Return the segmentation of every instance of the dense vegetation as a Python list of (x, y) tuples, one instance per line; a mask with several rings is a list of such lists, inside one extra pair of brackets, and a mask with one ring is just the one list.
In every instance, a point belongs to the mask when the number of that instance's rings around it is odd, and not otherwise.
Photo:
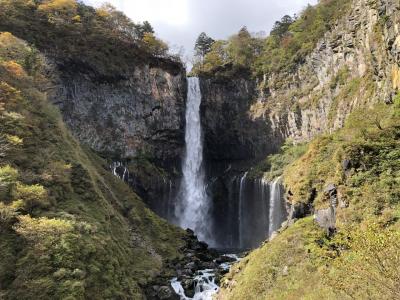
[(136, 65), (148, 61), (155, 63), (171, 64), (171, 59), (178, 59), (167, 55), (168, 48), (166, 44), (155, 37), (154, 30), (148, 22), (141, 24), (133, 23), (130, 19), (110, 5), (106, 4), (97, 9), (86, 5), (76, 0), (42, 0), (38, 1), (24, 0), (1, 0), (0, 5), (0, 30), (12, 32), (16, 36), (33, 44), (40, 50), (56, 60), (59, 65), (68, 64), (78, 70), (89, 70), (101, 77), (118, 77), (122, 76)]
[(253, 252), (231, 271), (227, 277), (221, 299), (242, 299), (246, 295), (253, 295), (245, 299), (298, 299), (299, 294), (304, 299), (395, 299), (399, 297), (398, 284), (400, 277), (399, 265), (400, 189), (400, 94), (391, 105), (378, 104), (371, 108), (353, 112), (344, 128), (332, 134), (318, 137), (308, 145), (284, 146), (280, 154), (270, 156), (262, 167), (270, 167), (274, 175), (279, 175), (283, 172), (284, 183), (288, 189), (292, 203), (302, 202), (313, 205), (315, 209), (328, 207), (329, 199), (323, 191), (328, 184), (335, 184), (338, 190), (339, 205), (337, 213), (337, 233), (332, 237), (328, 237), (313, 222), (311, 218), (300, 220), (283, 232), (275, 239)]
[[(210, 47), (205, 47), (206, 51), (197, 51), (198, 55), (198, 60), (193, 69), (193, 73), (201, 75), (223, 75), (228, 74), (234, 69), (250, 69), (254, 76), (260, 77), (280, 71), (290, 71), (303, 62), (305, 58), (315, 47), (317, 43), (329, 29), (333, 27), (336, 21), (347, 12), (351, 4), (351, 0), (321, 0), (317, 5), (313, 6), (308, 5), (298, 17), (284, 16), (281, 20), (276, 22), (270, 34), (267, 38), (252, 36), (245, 26), (235, 35), (234, 35), (226, 41), (222, 40), (214, 41)], [(210, 40), (204, 38), (204, 32), (202, 37), (196, 45), (196, 50), (202, 49), (203, 41), (207, 44)]]
[(182, 244), (182, 232), (154, 215), (129, 188), (109, 172), (107, 163), (88, 150), (81, 147), (64, 126), (57, 109), (48, 103), (46, 93), (51, 92), (51, 81), (45, 76), (54, 72), (37, 50), (9, 33), (0, 33), (0, 40), (0, 299), (140, 299), (142, 295), (141, 286), (157, 275), (165, 259), (176, 257)]

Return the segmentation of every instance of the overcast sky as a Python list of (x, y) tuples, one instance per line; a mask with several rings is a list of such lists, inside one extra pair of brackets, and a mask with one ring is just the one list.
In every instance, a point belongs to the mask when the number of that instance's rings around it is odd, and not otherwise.
[(158, 36), (174, 48), (182, 46), (186, 49), (186, 54), (191, 54), (196, 39), (199, 34), (204, 31), (210, 36), (215, 39), (225, 39), (234, 33), (238, 32), (243, 25), (247, 26), (250, 32), (257, 32), (264, 31), (268, 33), (275, 21), (280, 19), (283, 15), (287, 14), (292, 15), (301, 11), (308, 3), (315, 4), (318, 0), (110, 0), (106, 1), (102, 0), (83, 0), (87, 3), (97, 6), (105, 2), (109, 2), (119, 9), (123, 11), (135, 22), (141, 22), (147, 20), (153, 25)]

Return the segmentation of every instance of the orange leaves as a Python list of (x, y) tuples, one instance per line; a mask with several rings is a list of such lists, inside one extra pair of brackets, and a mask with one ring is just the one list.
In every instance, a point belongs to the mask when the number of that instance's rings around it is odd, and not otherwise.
[(7, 71), (10, 75), (16, 78), (25, 78), (28, 76), (22, 66), (14, 61), (10, 61), (2, 63), (2, 65)]

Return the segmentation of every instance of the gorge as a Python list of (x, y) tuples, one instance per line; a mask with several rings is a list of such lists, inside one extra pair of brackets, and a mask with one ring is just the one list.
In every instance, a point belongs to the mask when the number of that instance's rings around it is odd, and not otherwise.
[(193, 69), (188, 73), (181, 58), (168, 52), (166, 43), (159, 39), (150, 24), (132, 21), (112, 6), (91, 7), (77, 0), (0, 0), (0, 299), (142, 299), (146, 300), (209, 299), (227, 300), (290, 299), (398, 299), (400, 222), (400, 4), (398, 0), (321, 0), (294, 16), (285, 16), (275, 23), (269, 35), (254, 34), (244, 27), (225, 40), (215, 40), (204, 34), (199, 35)]

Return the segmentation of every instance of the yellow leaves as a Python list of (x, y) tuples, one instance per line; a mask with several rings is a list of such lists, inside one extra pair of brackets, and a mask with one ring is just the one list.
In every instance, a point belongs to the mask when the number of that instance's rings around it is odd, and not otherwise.
[(23, 139), (22, 139), (17, 136), (13, 135), (7, 135), (9, 134), (5, 135), (6, 138), (9, 143), (14, 146), (19, 146), (23, 144)]
[(0, 58), (6, 61), (13, 60), (18, 62), (22, 62), (25, 58), (30, 49), (25, 42), (17, 38), (8, 32), (2, 32), (0, 35)]
[(80, 23), (81, 22), (81, 18), (80, 15), (77, 15), (73, 17), (72, 20), (73, 21), (76, 23)]
[(106, 19), (110, 17), (111, 17), (110, 7), (112, 7), (108, 5), (104, 5), (96, 9), (96, 12), (97, 16), (101, 18)]
[(77, 15), (77, 4), (76, 0), (47, 0), (38, 6), (38, 11), (46, 14), (50, 23), (67, 23), (71, 21), (76, 22), (80, 22), (80, 16)]
[(0, 203), (0, 232), (10, 229), (8, 227), (13, 223), (16, 218), (18, 214), (15, 208), (11, 206), (9, 206), (1, 202)]
[(17, 233), (21, 235), (29, 241), (36, 243), (44, 242), (47, 238), (54, 238), (73, 231), (74, 227), (72, 222), (66, 220), (56, 219), (51, 219), (43, 217), (41, 218), (32, 218), (28, 215), (23, 216), (18, 217), (19, 222), (14, 228)]
[(43, 186), (37, 184), (35, 185), (25, 185), (18, 182), (16, 185), (15, 190), (13, 195), (15, 200), (22, 200), (24, 204), (24, 208), (29, 212), (33, 209), (38, 207), (43, 208), (49, 207), (49, 203), (48, 196), (47, 192)]
[(3, 81), (0, 81), (0, 103), (5, 103), (6, 105), (10, 103), (14, 103), (20, 101), (21, 99), (21, 92), (7, 83)]
[(11, 165), (5, 165), (7, 166), (0, 167), (0, 186), (8, 185), (15, 182), (17, 180), (18, 176), (18, 171), (10, 166)]
[(38, 6), (38, 10), (40, 11), (58, 13), (69, 13), (73, 11), (76, 12), (77, 6), (77, 2), (74, 0), (47, 0)]
[(7, 47), (18, 44), (22, 44), (24, 43), (9, 32), (1, 32), (0, 35), (0, 46), (3, 47)]
[(153, 33), (147, 32), (145, 32), (142, 40), (145, 45), (152, 54), (159, 55), (163, 55), (168, 50), (168, 46), (162, 41), (156, 38)]

